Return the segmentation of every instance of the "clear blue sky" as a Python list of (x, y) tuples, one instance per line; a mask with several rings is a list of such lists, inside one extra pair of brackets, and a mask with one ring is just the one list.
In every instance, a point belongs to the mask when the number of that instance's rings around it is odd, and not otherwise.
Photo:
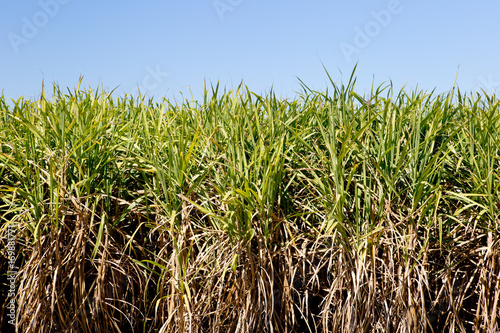
[(197, 99), (201, 96), (204, 82), (219, 82), (228, 88), (235, 87), (242, 81), (257, 93), (266, 92), (272, 85), (278, 94), (291, 98), (300, 87), (298, 77), (313, 89), (324, 90), (329, 82), (321, 63), (327, 67), (335, 82), (347, 81), (355, 64), (359, 61), (357, 90), (361, 93), (368, 92), (374, 79), (376, 85), (392, 80), (395, 85), (443, 92), (451, 89), (458, 69), (458, 86), (464, 90), (476, 90), (481, 87), (489, 92), (500, 92), (500, 25), (498, 19), (500, 4), (499, 0), (477, 1), (358, 0), (354, 1), (192, 0), (161, 1), (157, 0), (131, 1), (26, 0), (22, 1), (2, 1), (0, 5), (0, 88), (8, 98), (33, 97), (40, 94), (42, 79), (47, 84), (56, 82), (63, 88), (75, 86), (80, 75), (84, 75), (84, 83), (94, 88), (100, 85), (110, 89), (118, 87), (117, 94), (136, 93), (137, 86), (157, 97), (189, 97), (190, 88)]

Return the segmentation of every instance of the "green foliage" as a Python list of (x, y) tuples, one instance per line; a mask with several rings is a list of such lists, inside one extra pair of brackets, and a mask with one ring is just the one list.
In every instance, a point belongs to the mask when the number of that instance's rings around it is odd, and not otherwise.
[[(45, 272), (59, 298), (70, 284), (90, 284), (90, 289), (61, 302), (53, 297), (46, 305), (52, 309), (47, 318), (28, 305), (20, 306), (21, 325), (27, 331), (48, 327), (69, 330), (79, 326), (94, 332), (93, 323), (79, 317), (91, 298), (105, 292), (105, 275), (122, 276), (112, 261), (123, 260), (140, 291), (127, 315), (137, 317), (143, 330), (182, 331), (195, 327), (234, 331), (261, 328), (287, 331), (302, 320), (319, 329), (370, 331), (382, 324), (405, 331), (422, 331), (430, 327), (472, 327), (485, 331), (498, 329), (498, 285), (481, 286), (485, 278), (499, 271), (498, 265), (486, 266), (498, 259), (500, 208), (500, 104), (496, 96), (462, 94), (459, 90), (440, 95), (418, 92), (395, 92), (391, 86), (374, 87), (367, 98), (356, 93), (354, 76), (346, 85), (333, 85), (333, 91), (313, 92), (306, 85), (298, 100), (279, 100), (272, 91), (260, 97), (241, 85), (236, 91), (220, 92), (218, 85), (205, 93), (202, 103), (185, 100), (176, 104), (130, 97), (114, 98), (110, 92), (76, 89), (65, 94), (55, 85), (51, 99), (44, 88), (38, 101), (20, 99), (10, 106), (0, 97), (0, 212), (2, 240), (8, 224), (17, 225), (21, 250), (18, 255), (23, 285), (46, 290), (35, 267), (43, 251), (61, 271)], [(440, 306), (444, 294), (452, 295), (460, 287), (464, 295), (453, 305), (454, 315), (439, 313), (432, 319), (430, 313)], [(461, 287), (450, 281), (459, 276), (451, 270), (475, 261), (482, 252), (484, 260), (474, 268), (463, 268), (475, 284)], [(332, 306), (366, 306), (355, 296), (343, 297), (345, 293), (368, 294), (373, 310), (337, 311)], [(313, 311), (305, 293), (310, 288), (323, 300), (312, 322), (303, 312)], [(113, 330), (124, 323), (116, 321), (116, 312), (111, 304), (108, 312), (95, 312), (116, 326), (99, 326), (98, 330)], [(29, 303), (42, 302), (42, 296), (23, 288), (19, 297)], [(250, 313), (249, 303), (259, 315), (268, 316), (268, 325)], [(230, 321), (243, 312), (248, 316), (238, 326)], [(379, 301), (394, 309), (392, 313), (373, 305)], [(294, 294), (284, 290), (301, 277)], [(340, 257), (338, 270), (331, 268), (333, 255)], [(58, 306), (72, 308), (66, 315), (53, 309)], [(282, 294), (279, 304), (273, 301), (278, 288)], [(61, 258), (59, 248), (72, 254)], [(354, 273), (343, 278), (342, 269)], [(463, 303), (470, 296), (478, 302)], [(323, 281), (318, 272), (330, 276)]]

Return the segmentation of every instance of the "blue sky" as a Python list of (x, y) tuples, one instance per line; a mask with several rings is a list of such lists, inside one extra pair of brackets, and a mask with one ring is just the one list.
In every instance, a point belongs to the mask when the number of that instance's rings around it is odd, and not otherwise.
[(402, 86), (444, 92), (452, 87), (458, 70), (458, 85), (463, 90), (476, 90), (481, 87), (487, 91), (500, 93), (500, 27), (498, 20), (500, 0), (473, 1), (361, 0), (354, 1), (192, 0), (163, 1), (155, 0), (131, 1), (28, 0), (24, 1), (3, 1), (0, 6), (0, 88), (7, 98), (34, 97), (40, 94), (42, 79), (47, 85), (55, 82), (63, 88), (76, 86), (79, 77), (83, 74), (85, 86), (116, 89), (116, 94), (136, 93), (138, 86), (150, 96), (172, 98), (189, 97), (191, 92), (200, 99), (204, 82), (215, 82), (232, 89), (242, 81), (253, 91), (263, 94), (272, 86), (279, 96), (292, 97), (301, 89), (297, 77), (313, 89), (324, 90), (329, 82), (322, 63), (336, 82), (347, 81), (357, 61), (357, 92), (368, 93), (373, 81), (378, 85), (391, 80), (397, 88)]

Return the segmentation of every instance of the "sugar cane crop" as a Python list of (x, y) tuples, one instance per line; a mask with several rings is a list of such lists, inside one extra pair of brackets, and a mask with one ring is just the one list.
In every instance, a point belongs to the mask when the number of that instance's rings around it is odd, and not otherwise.
[(216, 85), (207, 88), (201, 101), (171, 101), (129, 96), (117, 97), (111, 92), (77, 87), (66, 92), (55, 86), (33, 100), (21, 98), (9, 104), (7, 96), (0, 97), (0, 210), (1, 332), (12, 329), (7, 316), (8, 229), (15, 227), (17, 330), (21, 332), (479, 332), (500, 332), (500, 110), (498, 97), (482, 93), (464, 93), (455, 87), (443, 94), (396, 90), (390, 85), (374, 87), (368, 97), (356, 93), (354, 76), (345, 84), (334, 83), (324, 92), (311, 91), (305, 84), (295, 100), (277, 98), (273, 91), (258, 96), (243, 85), (231, 92)]

